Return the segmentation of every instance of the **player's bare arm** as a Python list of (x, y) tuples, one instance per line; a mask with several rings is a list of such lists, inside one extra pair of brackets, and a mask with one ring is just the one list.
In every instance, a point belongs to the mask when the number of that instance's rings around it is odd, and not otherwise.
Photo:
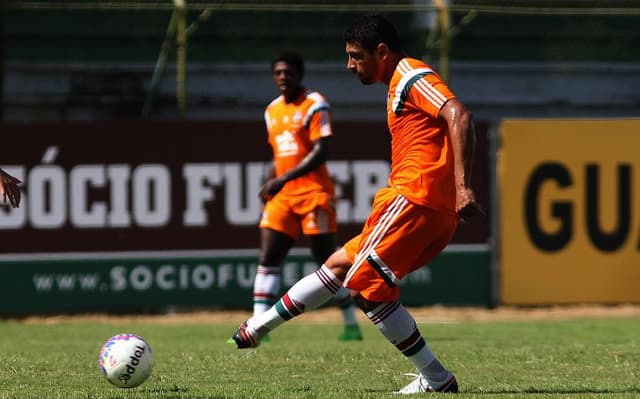
[(475, 130), (473, 122), (472, 115), (461, 102), (455, 99), (450, 99), (440, 110), (439, 116), (447, 122), (453, 150), (454, 154), (454, 167), (456, 190), (456, 212), (464, 221), (478, 214), (484, 213), (476, 201), (474, 192), (471, 186), (471, 179), (472, 167), (475, 145)]
[(267, 167), (265, 173), (265, 182), (262, 186), (260, 190), (259, 195), (263, 202), (266, 202), (270, 197), (268, 194), (267, 187), (269, 182), (273, 180), (275, 176), (275, 161), (272, 160)]
[(294, 168), (280, 176), (268, 179), (266, 183), (262, 187), (260, 193), (261, 198), (265, 201), (276, 195), (284, 186), (289, 181), (306, 174), (314, 170), (327, 161), (329, 153), (329, 137), (323, 137), (314, 142), (313, 148), (305, 158)]
[(4, 170), (0, 169), (0, 194), (2, 197), (4, 203), (7, 203), (7, 199), (11, 207), (16, 208), (19, 206), (21, 198), (21, 192), (18, 186), (22, 181), (8, 174)]

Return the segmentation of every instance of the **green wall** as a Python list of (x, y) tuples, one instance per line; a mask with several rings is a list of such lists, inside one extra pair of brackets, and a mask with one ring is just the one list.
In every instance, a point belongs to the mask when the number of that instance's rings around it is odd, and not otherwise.
[[(118, 311), (160, 310), (169, 305), (226, 308), (251, 308), (253, 281), (257, 257), (253, 255), (238, 255), (233, 252), (216, 251), (216, 255), (176, 255), (157, 253), (145, 253), (67, 255), (63, 254), (40, 258), (27, 256), (13, 260), (0, 260), (0, 314), (12, 315), (47, 312)], [(490, 305), (489, 251), (485, 250), (446, 251), (431, 264), (406, 277), (402, 282), (401, 295), (403, 303), (409, 306), (420, 306), (436, 304), (453, 305)], [(282, 277), (284, 288), (317, 269), (309, 255), (293, 255), (288, 258)]]

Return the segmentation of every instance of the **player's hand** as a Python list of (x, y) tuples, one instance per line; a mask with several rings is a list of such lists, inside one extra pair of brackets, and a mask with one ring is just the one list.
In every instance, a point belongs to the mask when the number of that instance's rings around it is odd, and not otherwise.
[(279, 178), (272, 178), (267, 181), (262, 187), (259, 194), (263, 202), (267, 202), (274, 196), (284, 187), (285, 181)]
[(486, 216), (485, 212), (475, 199), (475, 195), (472, 189), (467, 187), (461, 187), (457, 189), (456, 204), (456, 212), (462, 221), (467, 222), (474, 218), (478, 216)]
[(8, 198), (9, 203), (13, 208), (17, 208), (19, 206), (21, 198), (21, 191), (18, 185), (22, 181), (12, 176), (1, 170), (0, 171), (0, 193), (2, 196), (3, 202), (6, 203)]

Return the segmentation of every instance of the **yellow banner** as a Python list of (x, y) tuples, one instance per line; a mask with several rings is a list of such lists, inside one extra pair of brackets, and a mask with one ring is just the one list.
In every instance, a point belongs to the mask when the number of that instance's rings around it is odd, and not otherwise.
[(501, 123), (498, 162), (498, 176), (500, 199), (500, 273), (501, 303), (508, 304), (612, 303), (640, 302), (640, 119), (616, 120), (508, 120)]

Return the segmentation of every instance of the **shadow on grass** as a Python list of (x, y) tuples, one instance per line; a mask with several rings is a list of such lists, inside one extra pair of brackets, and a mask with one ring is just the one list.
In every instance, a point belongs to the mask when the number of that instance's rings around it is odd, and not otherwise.
[[(640, 394), (640, 388), (622, 389), (590, 389), (586, 388), (566, 389), (554, 389), (550, 388), (544, 389), (533, 388), (517, 389), (463, 389), (458, 392), (461, 394), (500, 395), (539, 394), (569, 395), (571, 394)], [(244, 396), (240, 393), (233, 394), (213, 395), (197, 395), (193, 396), (189, 395), (189, 388), (175, 386), (172, 388), (157, 388), (143, 390), (148, 394), (165, 398), (211, 399), (227, 399), (236, 397), (240, 398)], [(392, 394), (391, 390), (366, 388), (356, 392), (351, 390), (349, 395), (358, 396), (363, 393), (370, 394)], [(289, 391), (290, 394), (310, 393), (313, 390), (308, 386), (302, 386)], [(123, 396), (115, 396), (111, 399), (122, 399)]]
[[(507, 394), (511, 395), (524, 394), (594, 394), (636, 394), (640, 393), (640, 388), (621, 389), (590, 389), (586, 388), (566, 389), (554, 389), (550, 388), (546, 389), (529, 388), (521, 389), (497, 389), (493, 390), (489, 389), (466, 389), (462, 388), (459, 392), (461, 394), (485, 394), (489, 395), (498, 394)], [(392, 393), (390, 390), (380, 389), (363, 389), (362, 392), (379, 394)]]
[(550, 388), (546, 389), (530, 388), (524, 389), (500, 389), (496, 390), (486, 389), (461, 389), (458, 393), (465, 394), (562, 394), (623, 394), (640, 393), (640, 388), (622, 389), (592, 389), (586, 388), (564, 389), (554, 389)]
[(189, 395), (189, 389), (186, 387), (182, 387), (174, 385), (172, 388), (158, 388), (146, 389), (145, 392), (151, 395), (157, 396), (165, 398), (177, 398), (202, 399), (221, 399), (228, 398), (228, 396), (215, 395), (213, 396), (205, 395), (193, 396)]

